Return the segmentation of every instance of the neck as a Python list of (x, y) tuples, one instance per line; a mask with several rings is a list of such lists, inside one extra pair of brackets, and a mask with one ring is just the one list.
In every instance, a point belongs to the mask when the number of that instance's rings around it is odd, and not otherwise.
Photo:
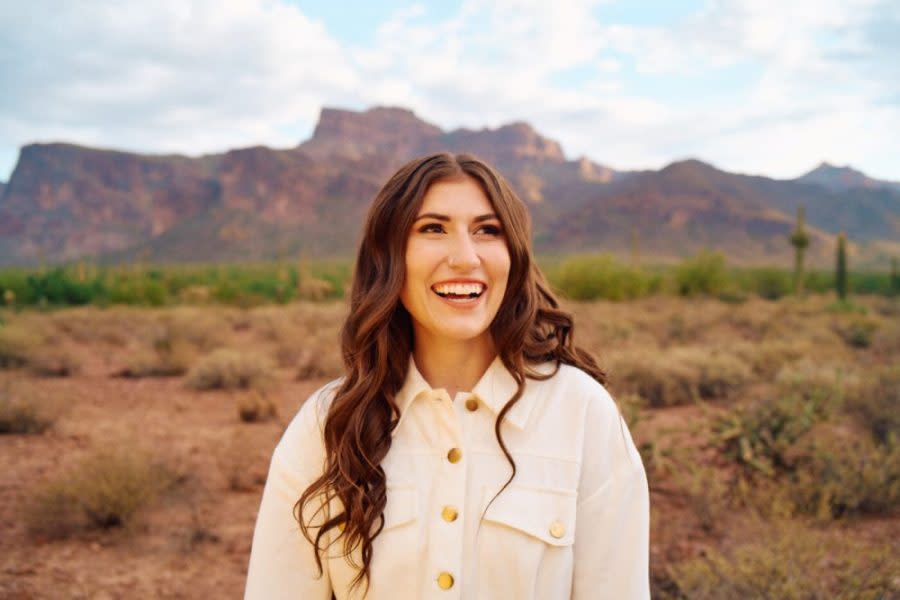
[(432, 388), (444, 388), (452, 400), (459, 391), (467, 392), (472, 390), (484, 374), (496, 356), (496, 352), (493, 342), (488, 338), (455, 343), (438, 342), (417, 332), (414, 345), (413, 356), (419, 372)]

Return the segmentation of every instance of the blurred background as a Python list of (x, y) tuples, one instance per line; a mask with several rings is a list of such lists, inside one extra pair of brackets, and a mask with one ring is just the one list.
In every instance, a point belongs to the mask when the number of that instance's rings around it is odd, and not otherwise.
[(885, 0), (624, 2), (620, 1), (323, 2), (278, 0), (164, 2), (3, 2), (0, 14), (0, 434), (0, 450), (11, 465), (0, 483), (0, 595), (18, 598), (239, 596), (268, 458), (286, 424), (310, 392), (342, 372), (337, 342), (359, 229), (368, 205), (389, 174), (412, 157), (443, 150), (474, 153), (497, 166), (531, 209), (538, 262), (576, 320), (576, 341), (598, 355), (645, 459), (653, 504), (651, 575), (655, 598), (886, 598), (900, 595), (898, 555), (900, 330), (900, 5)]

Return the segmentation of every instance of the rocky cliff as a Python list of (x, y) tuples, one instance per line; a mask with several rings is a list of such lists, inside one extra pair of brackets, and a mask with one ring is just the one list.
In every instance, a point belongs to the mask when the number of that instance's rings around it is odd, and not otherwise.
[(698, 161), (681, 161), (658, 171), (621, 173), (585, 158), (567, 160), (560, 145), (521, 122), (493, 129), (444, 131), (403, 108), (376, 108), (363, 112), (325, 108), (311, 139), (287, 151), (255, 146), (202, 157), (153, 156), (59, 144), (35, 144), (24, 147), (10, 181), (0, 191), (0, 264), (22, 264), (90, 257), (106, 260), (210, 261), (257, 260), (293, 255), (352, 255), (366, 207), (387, 176), (402, 163), (425, 152), (471, 152), (497, 165), (531, 209), (539, 252), (600, 251), (627, 252), (636, 238), (646, 256), (681, 257), (705, 246), (718, 248), (740, 261), (785, 261), (791, 250), (786, 241), (797, 205), (804, 204), (812, 238), (810, 257), (828, 262), (836, 231), (847, 230), (859, 258), (885, 261), (900, 250), (900, 191), (846, 174), (832, 185), (834, 173), (819, 169), (792, 182), (730, 174)]

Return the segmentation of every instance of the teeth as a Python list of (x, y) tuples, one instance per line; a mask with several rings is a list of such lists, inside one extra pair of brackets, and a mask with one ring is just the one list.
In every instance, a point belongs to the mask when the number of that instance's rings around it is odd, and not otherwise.
[(475, 283), (451, 283), (447, 284), (438, 284), (432, 287), (439, 294), (444, 295), (448, 294), (459, 295), (479, 295), (483, 291), (485, 287), (483, 284)]

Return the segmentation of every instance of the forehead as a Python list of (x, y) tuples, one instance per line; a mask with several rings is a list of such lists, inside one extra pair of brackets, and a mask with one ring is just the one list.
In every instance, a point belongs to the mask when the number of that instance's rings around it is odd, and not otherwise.
[(466, 177), (461, 179), (445, 180), (436, 182), (430, 186), (423, 199), (419, 214), (430, 213), (435, 213), (461, 219), (496, 213), (489, 199), (479, 184), (471, 178)]

